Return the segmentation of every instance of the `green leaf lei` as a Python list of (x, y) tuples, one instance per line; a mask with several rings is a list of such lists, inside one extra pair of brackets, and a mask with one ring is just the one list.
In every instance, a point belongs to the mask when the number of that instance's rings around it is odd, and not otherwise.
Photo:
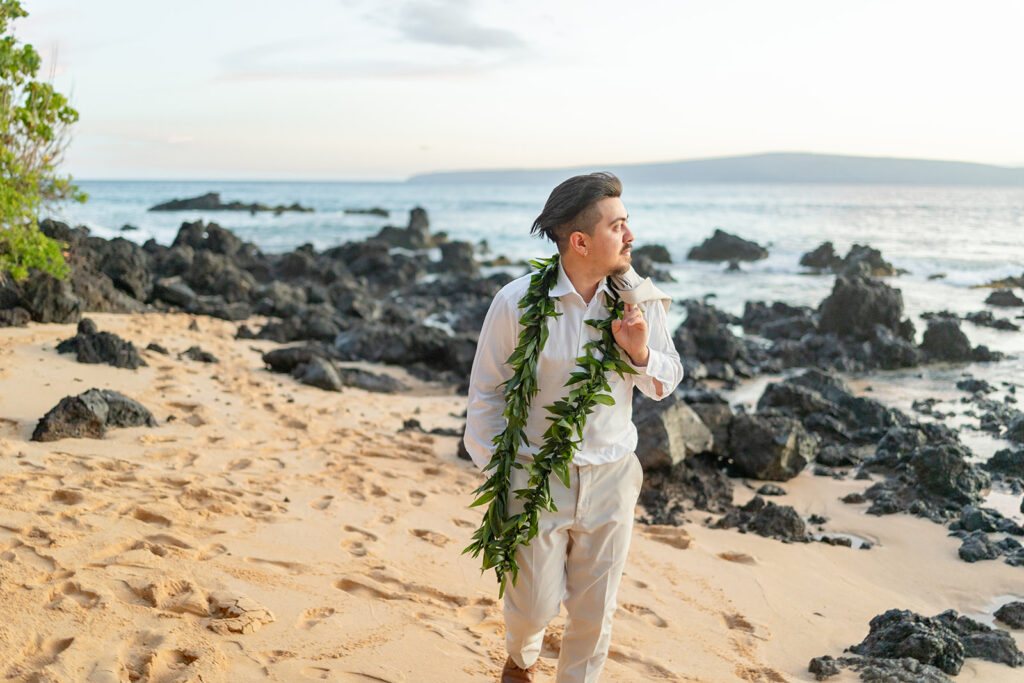
[[(613, 371), (620, 376), (636, 373), (620, 356), (611, 331), (612, 322), (623, 317), (624, 304), (610, 283), (609, 316), (603, 320), (587, 319), (586, 323), (601, 332), (600, 337), (584, 344), (585, 355), (576, 359), (577, 367), (564, 386), (575, 386), (565, 398), (545, 408), (551, 415), (546, 418), (551, 422), (543, 436), (543, 444), (531, 463), (525, 464), (515, 461), (521, 445), (528, 444), (524, 430), (531, 401), (537, 392), (536, 367), (538, 357), (548, 338), (547, 319), (559, 316), (549, 292), (558, 280), (559, 258), (557, 254), (550, 259), (530, 261), (536, 269), (526, 293), (517, 305), (525, 311), (519, 321), (523, 328), (519, 335), (519, 344), (506, 362), (513, 368), (512, 377), (503, 384), (506, 407), (503, 414), (507, 422), (505, 429), (493, 439), (494, 453), (483, 472), (493, 471), (485, 483), (473, 492), (478, 496), (470, 507), (489, 504), (480, 527), (473, 535), (474, 540), (463, 552), (471, 552), (475, 558), (483, 553), (482, 570), (494, 567), (499, 585), (499, 598), (503, 595), (509, 576), (515, 586), (519, 570), (515, 557), (517, 546), (528, 544), (538, 532), (540, 510), (557, 511), (549, 489), (549, 476), (553, 471), (567, 488), (570, 484), (569, 465), (581, 442), (586, 419), (597, 404), (614, 405), (606, 373)], [(524, 512), (510, 516), (508, 512), (511, 468), (526, 469), (529, 475), (527, 487), (513, 492), (517, 499), (524, 500)]]

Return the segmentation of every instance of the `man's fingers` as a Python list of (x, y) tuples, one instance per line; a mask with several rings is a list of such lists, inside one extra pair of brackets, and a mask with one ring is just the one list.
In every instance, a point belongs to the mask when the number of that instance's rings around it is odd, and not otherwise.
[(642, 313), (639, 309), (634, 307), (633, 311), (627, 311), (623, 317), (623, 321), (629, 324), (636, 324), (636, 322), (645, 320)]

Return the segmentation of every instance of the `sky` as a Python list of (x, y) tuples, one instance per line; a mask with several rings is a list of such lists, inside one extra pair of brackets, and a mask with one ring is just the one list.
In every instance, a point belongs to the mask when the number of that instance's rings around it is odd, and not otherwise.
[(386, 2), (367, 0), (178, 0), (172, 4), (119, 0), (22, 0), (30, 16), (13, 24), (18, 39), (35, 45), (45, 59), (42, 71), (80, 112), (64, 167), (77, 178), (386, 180), (438, 170), (606, 165), (788, 151), (961, 160), (1024, 166), (1024, 89), (1019, 86), (1024, 3), (1014, 0), (857, 0), (672, 0), (394, 0)]

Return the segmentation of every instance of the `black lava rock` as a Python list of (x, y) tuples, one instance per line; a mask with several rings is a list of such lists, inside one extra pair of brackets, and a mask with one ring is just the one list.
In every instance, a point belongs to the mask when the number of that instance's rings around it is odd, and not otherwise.
[(852, 652), (865, 656), (892, 659), (908, 657), (922, 663), (934, 666), (947, 674), (955, 676), (960, 672), (966, 655), (960, 639), (943, 623), (935, 618), (923, 617), (907, 610), (893, 609), (873, 618), (870, 623), (868, 636), (860, 643), (849, 648)]
[(774, 538), (788, 542), (809, 542), (810, 538), (805, 522), (791, 506), (781, 506), (766, 501), (758, 495), (745, 505), (728, 513), (714, 524), (715, 528), (729, 528), (736, 527), (743, 531), (751, 531), (765, 537)]
[(1001, 554), (1000, 549), (991, 541), (986, 533), (982, 531), (975, 531), (962, 540), (962, 544), (958, 551), (959, 558), (967, 562), (972, 563), (980, 561), (997, 559)]
[(970, 377), (959, 381), (956, 384), (957, 389), (971, 393), (980, 393), (985, 394), (993, 392), (997, 390), (985, 380)]
[(1017, 307), (1024, 306), (1024, 301), (1019, 297), (1010, 289), (1001, 289), (993, 292), (985, 299), (985, 303), (993, 306), (1010, 307)]
[(650, 244), (634, 248), (631, 252), (632, 258), (643, 257), (647, 258), (656, 263), (671, 264), (671, 257), (667, 248), (661, 245), (655, 244)]
[(217, 363), (220, 361), (211, 353), (203, 350), (198, 346), (191, 346), (179, 355), (182, 357), (200, 362), (209, 363)]
[(936, 446), (926, 446), (919, 449), (911, 459), (910, 464), (915, 474), (920, 488), (931, 494), (960, 503), (972, 503), (980, 500), (982, 492), (990, 486), (990, 478), (984, 471), (967, 461), (971, 454), (964, 448), (955, 444), (941, 444)]
[(77, 362), (92, 364), (108, 364), (115, 367), (133, 369), (147, 365), (141, 357), (133, 344), (110, 332), (98, 332), (94, 322), (87, 317), (79, 322), (77, 336), (61, 341), (56, 348), (59, 353), (75, 353)]
[(826, 241), (814, 249), (813, 251), (805, 253), (800, 257), (799, 265), (821, 271), (833, 271), (837, 270), (842, 266), (843, 260), (835, 251), (834, 247), (831, 241)]
[(816, 680), (821, 681), (825, 680), (840, 673), (840, 667), (833, 657), (826, 655), (827, 656), (813, 658), (809, 664), (808, 671), (815, 676)]
[(996, 618), (1015, 629), (1024, 629), (1024, 602), (1020, 601), (1015, 601), (1006, 604), (999, 608), (994, 614)]
[(939, 360), (953, 362), (965, 362), (972, 359), (972, 351), (969, 340), (960, 328), (958, 322), (946, 319), (929, 321), (928, 326), (924, 334), (921, 348), (932, 357)]
[(901, 292), (878, 280), (859, 276), (851, 277), (837, 276), (832, 292), (819, 306), (819, 331), (823, 333), (831, 332), (843, 337), (847, 336), (864, 339), (875, 336), (875, 326), (880, 325), (891, 331), (898, 337), (910, 341), (913, 337), (913, 327), (909, 321), (902, 321), (903, 303)]
[(691, 249), (687, 258), (693, 260), (718, 262), (727, 261), (754, 261), (767, 258), (768, 250), (753, 242), (725, 232), (720, 229), (716, 229), (713, 235), (698, 246)]
[(34, 441), (53, 441), (65, 438), (102, 438), (107, 427), (157, 426), (157, 422), (151, 413), (138, 402), (112, 390), (91, 389), (79, 395), (65, 397), (39, 421), (32, 435)]
[(293, 373), (299, 381), (305, 384), (329, 391), (340, 391), (343, 387), (343, 383), (333, 363), (321, 357), (314, 357), (307, 363), (296, 368)]
[(986, 462), (982, 466), (990, 472), (997, 473), (1007, 476), (1024, 478), (1024, 449), (1002, 449), (998, 451)]
[(734, 417), (730, 424), (728, 453), (731, 460), (730, 468), (736, 475), (765, 480), (784, 481), (795, 477), (815, 456), (817, 449), (817, 439), (806, 431), (798, 420), (784, 416), (767, 416), (740, 414)]

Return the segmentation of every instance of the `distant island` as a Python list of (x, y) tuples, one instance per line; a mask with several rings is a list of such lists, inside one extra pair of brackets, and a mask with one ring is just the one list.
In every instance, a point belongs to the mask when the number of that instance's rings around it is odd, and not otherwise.
[(147, 211), (245, 211), (250, 213), (263, 212), (272, 212), (279, 215), (286, 211), (307, 212), (313, 212), (312, 208), (304, 207), (296, 202), (289, 206), (281, 205), (272, 207), (267, 205), (256, 203), (247, 204), (237, 201), (226, 203), (221, 202), (219, 193), (211, 192), (200, 196), (184, 199), (176, 199), (150, 207)]
[(504, 183), (553, 185), (572, 175), (599, 170), (612, 171), (627, 183), (783, 183), (806, 184), (879, 184), (969, 186), (1024, 186), (1024, 169), (968, 162), (899, 158), (871, 157), (802, 153), (767, 153), (752, 155), (638, 164), (614, 164), (552, 169), (520, 169), (441, 172), (413, 175), (407, 183)]

